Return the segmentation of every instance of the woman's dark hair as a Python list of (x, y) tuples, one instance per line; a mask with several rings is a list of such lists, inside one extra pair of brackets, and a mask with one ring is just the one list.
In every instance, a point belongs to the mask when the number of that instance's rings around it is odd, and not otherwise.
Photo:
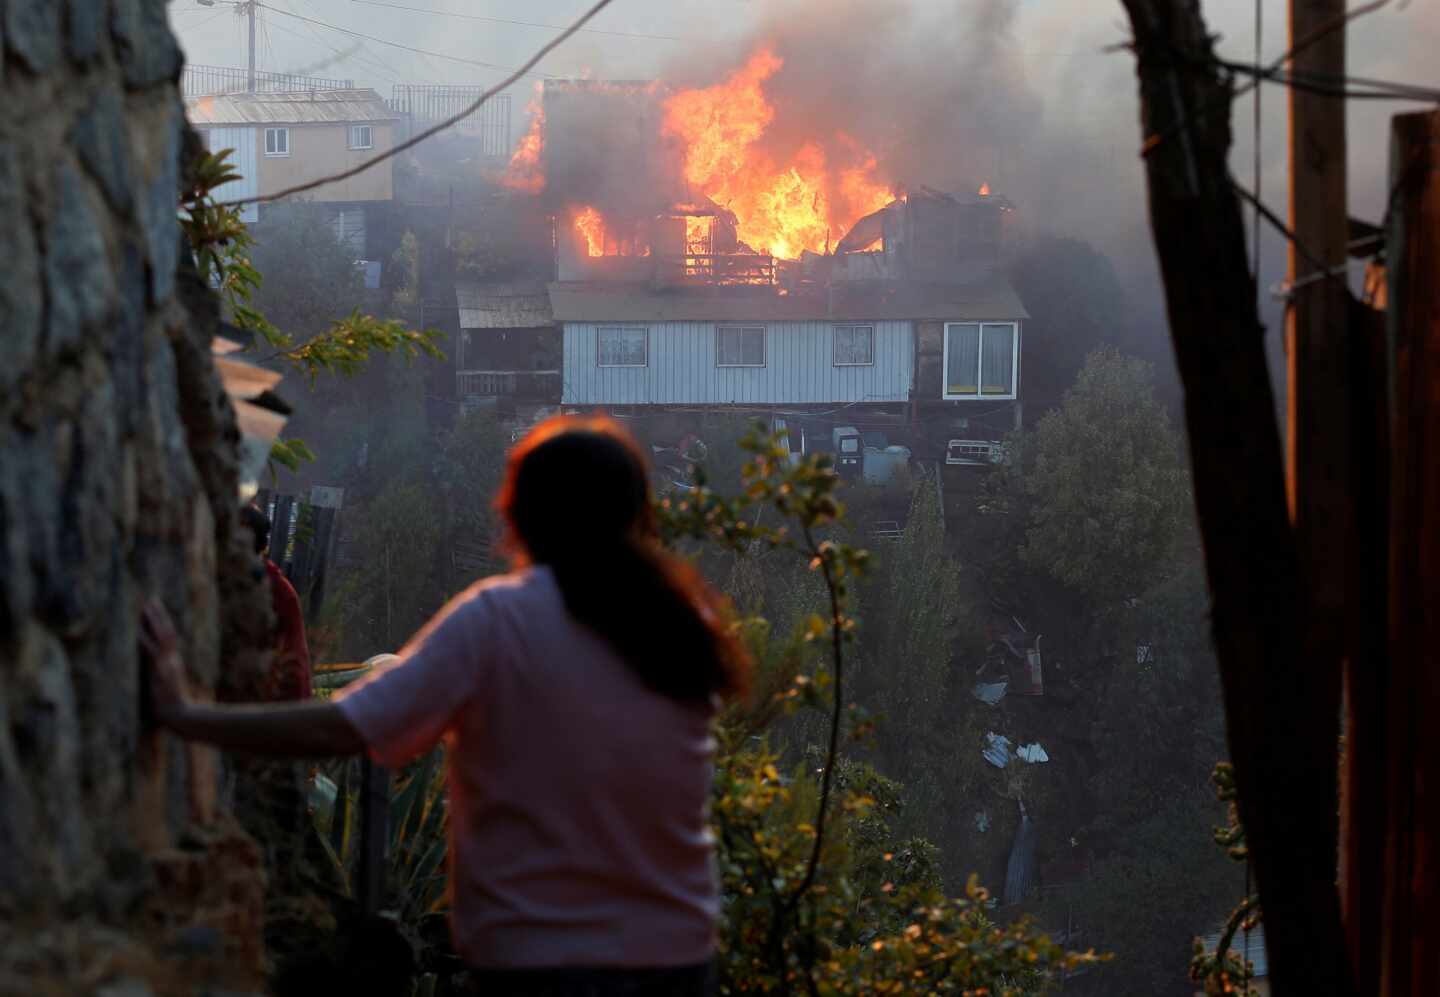
[(653, 691), (679, 701), (704, 702), (713, 694), (737, 696), (746, 692), (751, 661), (725, 623), (722, 601), (690, 565), (662, 549), (657, 538), (645, 456), (636, 441), (614, 421), (604, 418), (553, 417), (534, 428), (511, 453), (496, 506), (508, 524), (508, 541), (517, 562), (543, 564), (552, 569), (570, 614), (605, 638)]
[(240, 515), (241, 523), (251, 529), (254, 534), (254, 549), (257, 554), (262, 552), (268, 547), (271, 528), (270, 520), (258, 507), (252, 503), (241, 508)]

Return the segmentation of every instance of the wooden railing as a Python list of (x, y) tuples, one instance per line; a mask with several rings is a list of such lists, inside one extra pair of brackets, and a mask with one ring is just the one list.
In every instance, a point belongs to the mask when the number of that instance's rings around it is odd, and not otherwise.
[(503, 370), (469, 370), (457, 372), (457, 397), (462, 398), (508, 396), (538, 400), (559, 399), (561, 384), (560, 370), (523, 371)]
[(697, 254), (680, 257), (686, 282), (721, 285), (767, 285), (775, 283), (776, 269), (774, 258), (768, 255), (748, 254)]

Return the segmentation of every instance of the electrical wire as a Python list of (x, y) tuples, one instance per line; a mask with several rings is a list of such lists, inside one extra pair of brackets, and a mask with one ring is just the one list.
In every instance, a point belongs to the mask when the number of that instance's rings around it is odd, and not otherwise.
[[(1270, 82), (1307, 92), (1347, 99), (1372, 99), (1411, 100), (1430, 103), (1440, 103), (1440, 90), (1415, 84), (1361, 77), (1341, 76), (1310, 72), (1302, 73), (1266, 66), (1215, 59), (1214, 64), (1234, 74), (1252, 77), (1255, 83)], [(1238, 97), (1255, 88), (1249, 87), (1235, 90), (1234, 95)]]
[[(177, 28), (185, 32), (192, 32), (197, 30), (206, 25), (210, 24), (223, 16), (227, 16), (229, 12), (223, 10), (217, 13), (213, 13), (209, 16), (199, 21), (178, 25)], [(189, 13), (193, 11), (186, 9), (176, 13)]]
[[(561, 26), (550, 24), (487, 16), (429, 8), (409, 6), (380, 0), (352, 0), (353, 3), (434, 15), (487, 22), (552, 30), (559, 30)], [(675, 36), (628, 32), (602, 29), (588, 28), (582, 30), (586, 33), (651, 40), (674, 41), (688, 40), (679, 36)]]
[(391, 82), (399, 82), (401, 78), (391, 67), (371, 57), (367, 58), (364, 54), (363, 42), (357, 40), (349, 49), (338, 49), (315, 36), (308, 36), (279, 24), (273, 24), (272, 28), (308, 44), (317, 44), (334, 53), (331, 57), (304, 69), (285, 72), (286, 76), (306, 76), (337, 63), (351, 61), (358, 63), (364, 68), (390, 78)]
[[(341, 60), (350, 59), (359, 67), (387, 78), (393, 83), (401, 82), (402, 74), (392, 66), (376, 56), (367, 49), (363, 40), (357, 38)], [(341, 50), (335, 48), (325, 40), (318, 29), (309, 24), (303, 24), (305, 36), (280, 25), (275, 26), (305, 41), (306, 36), (316, 44), (341, 56)]]
[[(1162, 131), (1145, 137), (1141, 151), (1142, 158), (1148, 157), (1157, 147), (1188, 126), (1191, 119), (1199, 119), (1245, 95), (1259, 86), (1263, 76), (1279, 74), (1287, 63), (1297, 54), (1312, 46), (1335, 31), (1345, 27), (1362, 17), (1375, 13), (1389, 4), (1392, 0), (1373, 0), (1345, 13), (1294, 44), (1278, 58), (1266, 66), (1257, 65), (1247, 67), (1255, 77), (1237, 88), (1233, 88), (1197, 109), (1192, 116), (1182, 115)], [(1244, 64), (1228, 64), (1212, 57), (1202, 62), (1180, 58), (1175, 59), (1176, 64), (1185, 68), (1211, 70), (1217, 65), (1237, 73)], [(1137, 43), (1132, 42), (1111, 48), (1129, 48), (1139, 54)]]
[(325, 186), (357, 175), (417, 145), (423, 141), (450, 128), (472, 114), (495, 95), (510, 87), (553, 51), (610, 4), (613, 0), (598, 0), (564, 31), (542, 47), (521, 66), (498, 84), (488, 89), (461, 111), (416, 134), (391, 148), (351, 168), (269, 194), (220, 202), (224, 207), (235, 207), (247, 204), (272, 201)]
[[(257, 3), (260, 7), (274, 11), (282, 15), (369, 41), (407, 51), (424, 56), (429, 56), (499, 72), (514, 72), (510, 67), (465, 58), (426, 50), (329, 23), (294, 12), (283, 10), (266, 3)], [(521, 70), (516, 77), (525, 76), (533, 76), (541, 78), (549, 78), (551, 74), (537, 73)]]
[(1252, 193), (1232, 177), (1230, 183), (1235, 192), (1254, 207), (1259, 214), (1285, 237), (1307, 261), (1316, 272), (1332, 276), (1326, 264), (1297, 239), (1296, 235), (1283, 221)]

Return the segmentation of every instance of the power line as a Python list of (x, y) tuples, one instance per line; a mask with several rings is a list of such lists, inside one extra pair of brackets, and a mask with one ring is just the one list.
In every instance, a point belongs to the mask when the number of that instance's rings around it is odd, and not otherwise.
[[(429, 8), (408, 6), (381, 0), (352, 0), (353, 3), (435, 15), (511, 25), (554, 30), (559, 30), (561, 26), (543, 23), (479, 15)], [(628, 32), (612, 30), (588, 28), (582, 30), (586, 33), (652, 40), (675, 41), (682, 41), (687, 39), (677, 36)]]
[(303, 69), (288, 71), (284, 75), (302, 76), (311, 75), (331, 65), (352, 60), (362, 68), (388, 77), (394, 82), (399, 82), (401, 77), (392, 68), (373, 58), (365, 58), (364, 53), (363, 42), (358, 40), (345, 50), (339, 49), (323, 41), (316, 35), (305, 35), (279, 24), (272, 24), (270, 27), (307, 44), (318, 45), (333, 53), (332, 56)]
[(1341, 76), (1310, 72), (1299, 73), (1262, 66), (1215, 59), (1214, 64), (1232, 73), (1252, 77), (1255, 83), (1235, 91), (1236, 96), (1249, 91), (1258, 82), (1272, 82), (1295, 89), (1325, 96), (1349, 99), (1373, 99), (1440, 103), (1440, 90), (1415, 84), (1361, 77)]
[(352, 177), (417, 145), (423, 141), (450, 128), (475, 112), (490, 99), (526, 75), (542, 60), (610, 4), (613, 0), (597, 0), (597, 2), (560, 34), (541, 48), (522, 65), (499, 83), (485, 91), (476, 99), (458, 113), (420, 132), (406, 140), (354, 167), (270, 194), (219, 202), (221, 206), (230, 207), (276, 200), (331, 184)]
[[(487, 69), (511, 73), (511, 67), (503, 66), (430, 51), (371, 35), (366, 34), (290, 11), (283, 10), (265, 3), (259, 3), (258, 6), (282, 15), (369, 41), (414, 53)], [(534, 73), (524, 70), (516, 76), (532, 76), (548, 78), (550, 74)]]
[(392, 83), (399, 82), (402, 77), (400, 72), (367, 50), (363, 40), (356, 39), (347, 50), (342, 51), (329, 44), (314, 26), (307, 24), (303, 25), (306, 36), (276, 23), (275, 27), (298, 39), (316, 44), (334, 53), (336, 57), (333, 61), (341, 61), (352, 60), (358, 67), (388, 78)]
[[(1278, 58), (1266, 66), (1246, 67), (1254, 71), (1254, 78), (1237, 88), (1230, 90), (1208, 103), (1196, 109), (1192, 115), (1182, 115), (1163, 131), (1147, 136), (1142, 144), (1141, 157), (1148, 157), (1158, 146), (1189, 125), (1191, 120), (1201, 118), (1223, 106), (1233, 105), (1233, 101), (1259, 86), (1263, 79), (1280, 73), (1286, 64), (1297, 54), (1312, 46), (1335, 31), (1343, 29), (1359, 18), (1375, 13), (1388, 5), (1392, 0), (1372, 0), (1346, 12), (1295, 43)], [(1193, 69), (1199, 67), (1207, 70), (1216, 66), (1235, 72), (1237, 64), (1227, 64), (1212, 57), (1199, 63), (1181, 58), (1174, 60), (1183, 68)], [(1114, 49), (1135, 48), (1134, 42), (1113, 47)]]

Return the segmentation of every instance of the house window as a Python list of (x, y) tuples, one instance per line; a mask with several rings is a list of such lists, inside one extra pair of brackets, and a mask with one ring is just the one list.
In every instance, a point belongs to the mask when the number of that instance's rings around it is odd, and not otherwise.
[(862, 365), (874, 365), (874, 326), (836, 326), (834, 333), (834, 349), (833, 364), (839, 366)]
[(598, 367), (645, 367), (648, 362), (648, 329), (643, 327), (600, 326), (598, 330)]
[(265, 156), (286, 156), (290, 155), (288, 139), (288, 128), (266, 128), (265, 133)]
[(349, 149), (356, 150), (372, 149), (373, 144), (372, 125), (351, 125), (349, 131)]
[(745, 327), (721, 327), (717, 329), (717, 365), (724, 367), (763, 367), (765, 363), (765, 329), (761, 326), (747, 326)]
[(1018, 360), (1018, 329), (1014, 323), (947, 323), (945, 327), (944, 354), (943, 361), (945, 375), (943, 398), (950, 399), (985, 397), (996, 398), (1015, 398)]

